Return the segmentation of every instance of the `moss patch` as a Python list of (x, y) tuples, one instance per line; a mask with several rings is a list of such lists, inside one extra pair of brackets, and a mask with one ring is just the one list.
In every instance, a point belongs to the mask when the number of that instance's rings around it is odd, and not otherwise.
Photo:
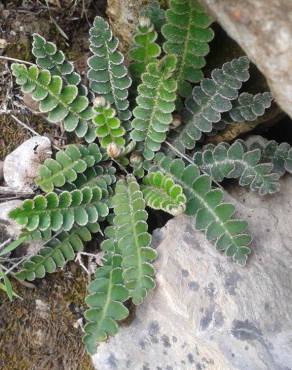
[(15, 299), (11, 304), (3, 294), (0, 295), (0, 368), (4, 370), (69, 370), (93, 370), (90, 357), (86, 354), (81, 340), (82, 332), (76, 323), (82, 317), (87, 278), (73, 266), (65, 271), (49, 275), (45, 279), (37, 281), (35, 289), (27, 288), (14, 281), (14, 289), (24, 300)]

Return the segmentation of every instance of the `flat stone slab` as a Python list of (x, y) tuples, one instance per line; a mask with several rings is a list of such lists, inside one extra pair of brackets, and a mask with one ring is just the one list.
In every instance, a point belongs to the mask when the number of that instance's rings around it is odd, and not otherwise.
[(204, 235), (193, 228), (193, 220), (185, 216), (177, 217), (168, 222), (165, 227), (154, 232), (153, 242), (157, 247), (159, 256), (155, 264), (157, 272), (157, 287), (136, 310), (133, 321), (121, 327), (117, 335), (99, 346), (97, 354), (92, 358), (97, 370), (119, 369), (142, 370), (182, 370), (186, 369), (229, 370), (292, 370), (292, 185), (292, 177), (287, 176), (281, 182), (281, 192), (273, 196), (262, 197), (238, 187), (233, 188), (230, 192), (236, 205), (238, 216), (248, 220), (250, 232), (254, 235), (253, 252), (246, 267), (240, 267), (221, 254), (205, 239)]

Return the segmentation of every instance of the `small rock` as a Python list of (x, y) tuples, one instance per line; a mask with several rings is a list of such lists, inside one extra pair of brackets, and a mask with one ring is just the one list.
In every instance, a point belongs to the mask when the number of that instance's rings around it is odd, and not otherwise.
[(36, 175), (38, 166), (47, 158), (51, 156), (52, 153), (50, 140), (46, 137), (42, 136), (36, 136), (27, 140), (6, 157), (4, 161), (4, 178), (7, 186), (16, 191), (23, 191), (32, 192), (34, 188), (33, 182)]
[(19, 235), (21, 231), (21, 227), (15, 222), (8, 217), (9, 212), (15, 208), (17, 208), (23, 202), (20, 200), (12, 200), (2, 203), (0, 203), (0, 244), (9, 238), (16, 239)]
[(151, 292), (142, 305), (137, 307), (133, 321), (125, 326), (121, 326), (118, 334), (98, 346), (97, 353), (93, 358), (96, 369), (101, 370), (171, 369), (176, 370), (204, 369), (211, 370), (291, 370), (292, 358), (292, 318), (291, 314), (292, 300), (292, 231), (291, 226), (292, 204), (292, 176), (287, 176), (281, 180), (281, 192), (272, 197), (262, 197), (239, 187), (231, 188), (231, 194), (236, 199), (237, 216), (248, 220), (250, 233), (254, 236), (253, 252), (246, 267), (240, 267), (219, 252), (207, 241), (202, 233), (194, 229), (194, 220), (185, 216), (176, 217), (167, 223), (165, 227), (153, 235), (154, 245), (158, 234), (158, 258), (155, 263), (157, 287)]

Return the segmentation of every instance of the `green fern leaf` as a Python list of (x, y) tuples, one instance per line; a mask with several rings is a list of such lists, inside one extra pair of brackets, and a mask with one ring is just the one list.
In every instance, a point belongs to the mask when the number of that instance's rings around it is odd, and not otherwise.
[(133, 45), (129, 51), (129, 62), (130, 60), (129, 70), (136, 84), (140, 83), (141, 76), (146, 70), (148, 64), (155, 61), (161, 53), (161, 49), (159, 45), (155, 42), (158, 36), (149, 18), (141, 17), (135, 33), (132, 40)]
[(42, 69), (46, 69), (49, 70), (52, 76), (55, 75), (62, 77), (68, 85), (74, 85), (78, 87), (79, 95), (84, 95), (85, 97), (88, 93), (86, 86), (81, 83), (81, 78), (79, 74), (74, 71), (74, 66), (72, 62), (67, 61), (65, 56), (63, 52), (57, 49), (56, 45), (54, 43), (46, 41), (47, 40), (35, 32), (33, 35), (32, 54), (35, 56), (37, 65)]
[(83, 342), (88, 353), (92, 355), (96, 353), (97, 343), (106, 340), (108, 336), (112, 336), (116, 334), (118, 330), (118, 326), (117, 322), (126, 318), (130, 313), (123, 303), (128, 299), (129, 295), (128, 289), (124, 286), (123, 281), (121, 263), (122, 258), (118, 255), (107, 255), (104, 266), (100, 267), (96, 270), (95, 278), (88, 286), (89, 295), (86, 297), (85, 302), (90, 308), (85, 311), (84, 315), (87, 322), (84, 328), (85, 334), (83, 338)]
[(36, 255), (32, 256), (29, 260), (25, 261), (21, 267), (21, 269), (15, 276), (20, 280), (27, 280), (32, 281), (37, 278), (43, 278), (46, 274), (55, 272), (57, 268), (63, 268), (67, 262), (74, 260), (76, 253), (83, 250), (84, 244), (92, 239), (92, 233), (96, 233), (100, 231), (99, 223), (95, 223), (80, 227), (75, 227), (69, 232), (63, 232), (48, 242)]
[(131, 113), (129, 109), (128, 94), (128, 89), (131, 85), (131, 81), (127, 69), (123, 63), (124, 59), (123, 55), (117, 50), (119, 44), (118, 39), (114, 37), (108, 23), (103, 18), (99, 16), (95, 18), (94, 23), (90, 31), (90, 49), (93, 54), (93, 56), (89, 58), (88, 63), (89, 68), (88, 77), (91, 90), (97, 94), (105, 97), (108, 102), (113, 105), (117, 112), (118, 116), (121, 121), (128, 121), (131, 117)]
[(180, 159), (173, 159), (161, 153), (155, 155), (153, 167), (148, 169), (156, 171), (159, 170), (173, 178), (175, 182), (181, 185), (187, 198), (186, 209), (186, 214), (195, 217), (195, 225), (197, 229), (204, 231), (208, 240), (215, 242), (216, 248), (232, 258), (236, 262), (241, 265), (245, 265), (248, 256), (251, 252), (249, 245), (251, 241), (250, 235), (246, 233), (247, 223), (241, 220), (233, 218), (234, 210), (234, 205), (223, 202), (223, 191), (220, 189), (213, 189), (211, 185), (212, 181), (209, 175), (205, 174), (201, 175), (199, 168), (195, 165), (191, 165), (185, 166), (184, 162)]
[(229, 113), (230, 118), (235, 122), (252, 121), (256, 120), (256, 119), (264, 114), (266, 109), (270, 108), (273, 98), (270, 92), (259, 93), (254, 95), (245, 92), (240, 94), (237, 101), (235, 101), (235, 104)]
[(16, 83), (21, 86), (22, 92), (31, 94), (33, 99), (39, 103), (39, 108), (42, 113), (48, 114), (48, 121), (53, 123), (64, 122), (64, 129), (69, 132), (75, 132), (78, 137), (84, 137), (88, 143), (95, 140), (96, 134), (92, 135), (92, 131), (90, 129), (87, 121), (93, 117), (93, 112), (91, 107), (89, 107), (89, 102), (87, 97), (78, 95), (78, 88), (74, 85), (69, 85), (63, 86), (63, 79), (59, 76), (52, 76), (48, 70), (39, 70), (35, 65), (28, 68), (22, 64), (12, 63), (12, 74), (16, 77)]
[(203, 75), (202, 68), (206, 65), (205, 57), (209, 52), (209, 48), (208, 43), (213, 39), (214, 35), (213, 31), (209, 27), (211, 23), (211, 19), (206, 14), (202, 7), (197, 1), (191, 0), (170, 0), (170, 7), (166, 12), (166, 23), (162, 28), (162, 33), (166, 40), (163, 46), (164, 51), (168, 54), (176, 54), (178, 61), (176, 74), (175, 76), (178, 83), (178, 92), (181, 97), (188, 97), (191, 93), (191, 83), (202, 81)]
[(173, 144), (180, 152), (184, 152), (186, 147), (188, 149), (193, 149), (197, 141), (201, 139), (202, 133), (207, 133), (212, 131), (214, 123), (221, 121), (222, 113), (230, 111), (232, 107), (231, 101), (238, 97), (238, 91), (242, 86), (242, 82), (249, 80), (248, 67), (249, 69), (249, 61), (247, 57), (240, 57), (224, 64), (222, 68), (213, 70), (211, 75), (211, 79), (206, 78), (201, 81), (200, 86), (195, 86), (192, 92), (192, 96), (186, 100), (186, 108), (184, 114), (184, 125), (178, 134), (174, 139)]
[(249, 145), (249, 149), (257, 149), (262, 151), (262, 157), (263, 161), (271, 161), (273, 165), (273, 172), (279, 173), (279, 176), (283, 176), (286, 171), (292, 174), (292, 149), (290, 144), (284, 142), (279, 144), (275, 140), (266, 141), (261, 138), (260, 137), (261, 141), (256, 141)]
[(261, 152), (259, 149), (249, 150), (242, 140), (237, 140), (231, 145), (225, 143), (221, 143), (216, 146), (212, 145), (207, 145), (202, 152), (196, 152), (194, 155), (194, 161), (200, 168), (204, 172), (210, 175), (216, 182), (222, 182), (226, 178), (239, 178), (239, 184), (242, 186), (249, 186), (252, 191), (258, 191), (260, 195), (272, 194), (279, 191), (279, 176), (277, 173), (273, 173), (273, 163), (261, 163)]
[(113, 143), (120, 147), (124, 147), (125, 143), (125, 139), (124, 136), (126, 132), (124, 128), (121, 125), (120, 119), (116, 117), (116, 113), (114, 109), (106, 101), (103, 97), (95, 98), (94, 105), (94, 115), (93, 122), (96, 127), (96, 134), (99, 139), (101, 147), (106, 148)]
[(21, 226), (29, 231), (39, 230), (43, 231), (50, 229), (56, 232), (60, 230), (69, 231), (73, 227), (74, 223), (80, 226), (84, 226), (89, 223), (93, 223), (104, 217), (108, 214), (108, 207), (102, 199), (102, 189), (98, 187), (91, 188), (86, 187), (80, 190), (73, 190), (72, 192), (64, 191), (58, 195), (52, 192), (45, 195), (38, 195), (31, 199), (24, 200), (21, 206), (11, 211), (9, 217), (17, 222)]
[(92, 143), (87, 146), (70, 145), (64, 150), (57, 151), (56, 159), (48, 158), (43, 164), (39, 166), (36, 179), (35, 180), (36, 185), (41, 188), (45, 192), (52, 192), (55, 187), (59, 188), (64, 186), (65, 182), (74, 182), (77, 178), (79, 174), (84, 172), (88, 168), (101, 161), (102, 155), (97, 145)]
[(165, 22), (165, 10), (161, 8), (160, 3), (160, 2), (156, 0), (152, 0), (142, 9), (140, 14), (141, 16), (149, 18), (154, 26), (156, 31), (160, 33), (162, 27)]
[(145, 210), (145, 202), (141, 191), (138, 184), (133, 176), (129, 175), (126, 179), (118, 181), (116, 185), (115, 194), (112, 200), (115, 216), (113, 221), (115, 226), (118, 243), (118, 248), (121, 250), (123, 259), (122, 261), (123, 275), (125, 285), (129, 291), (134, 304), (141, 304), (146, 295), (148, 290), (155, 287), (155, 283), (153, 278), (154, 274), (154, 270), (150, 263), (156, 258), (156, 252), (150, 246), (151, 236), (147, 231), (147, 214)]
[(181, 186), (177, 184), (175, 184), (172, 178), (162, 174), (161, 172), (150, 172), (147, 176), (143, 178), (143, 184), (141, 187), (142, 192), (147, 205), (153, 209), (162, 210), (175, 216), (180, 214), (185, 211), (186, 199)]
[(176, 65), (176, 57), (168, 55), (158, 62), (150, 63), (147, 67), (147, 72), (142, 75), (142, 83), (138, 88), (137, 106), (133, 112), (134, 118), (131, 123), (133, 130), (130, 137), (135, 141), (140, 142), (144, 142), (143, 156), (147, 159), (152, 159), (155, 151), (158, 151), (165, 140), (172, 120), (172, 113), (175, 108), (176, 91), (177, 85), (172, 76)]

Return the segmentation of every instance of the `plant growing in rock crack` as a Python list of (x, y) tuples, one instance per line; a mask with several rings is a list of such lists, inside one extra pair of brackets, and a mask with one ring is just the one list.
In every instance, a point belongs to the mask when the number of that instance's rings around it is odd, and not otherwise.
[[(184, 213), (192, 217), (196, 228), (203, 231), (216, 248), (240, 265), (244, 265), (251, 251), (251, 237), (247, 230), (247, 222), (234, 217), (235, 207), (224, 200), (224, 192), (218, 184), (226, 178), (239, 179), (239, 183), (262, 195), (271, 194), (279, 190), (279, 177), (286, 171), (292, 171), (292, 149), (274, 142), (249, 144), (239, 140), (230, 145), (225, 143), (203, 146), (204, 136), (233, 122), (251, 121), (262, 115), (272, 102), (271, 94), (267, 92), (252, 95), (240, 90), (249, 77), (249, 59), (244, 56), (227, 62), (220, 68), (213, 70), (209, 78), (204, 78), (203, 69), (213, 35), (210, 19), (195, 0), (172, 0), (164, 18), (162, 10), (153, 8), (145, 14), (153, 16), (156, 27), (149, 17), (141, 16), (129, 54), (129, 67), (124, 62), (124, 57), (118, 50), (119, 42), (104, 19), (96, 17), (90, 32), (90, 57), (88, 61), (89, 91), (64, 55), (54, 44), (35, 34), (33, 38), (33, 53), (36, 58), (36, 65), (12, 64), (12, 72), (23, 93), (30, 94), (50, 122), (62, 125), (65, 131), (75, 133), (82, 143), (69, 145), (55, 153), (54, 159), (48, 159), (40, 166), (35, 183), (39, 190), (33, 199), (24, 200), (21, 206), (11, 211), (10, 217), (23, 227), (22, 239), (31, 240), (41, 239), (46, 243), (39, 253), (27, 260), (16, 275), (18, 279), (31, 281), (64, 266), (66, 262), (74, 259), (77, 252), (81, 251), (94, 233), (103, 232), (106, 239), (102, 242), (103, 259), (88, 287), (83, 341), (89, 354), (95, 353), (97, 344), (118, 332), (118, 322), (128, 316), (127, 302), (131, 300), (136, 305), (142, 303), (148, 291), (155, 287), (155, 273), (152, 265), (157, 253), (151, 246), (151, 238), (147, 224), (147, 206), (174, 215)], [(164, 37), (161, 47), (156, 42)], [(109, 224), (104, 230), (104, 221)]]

